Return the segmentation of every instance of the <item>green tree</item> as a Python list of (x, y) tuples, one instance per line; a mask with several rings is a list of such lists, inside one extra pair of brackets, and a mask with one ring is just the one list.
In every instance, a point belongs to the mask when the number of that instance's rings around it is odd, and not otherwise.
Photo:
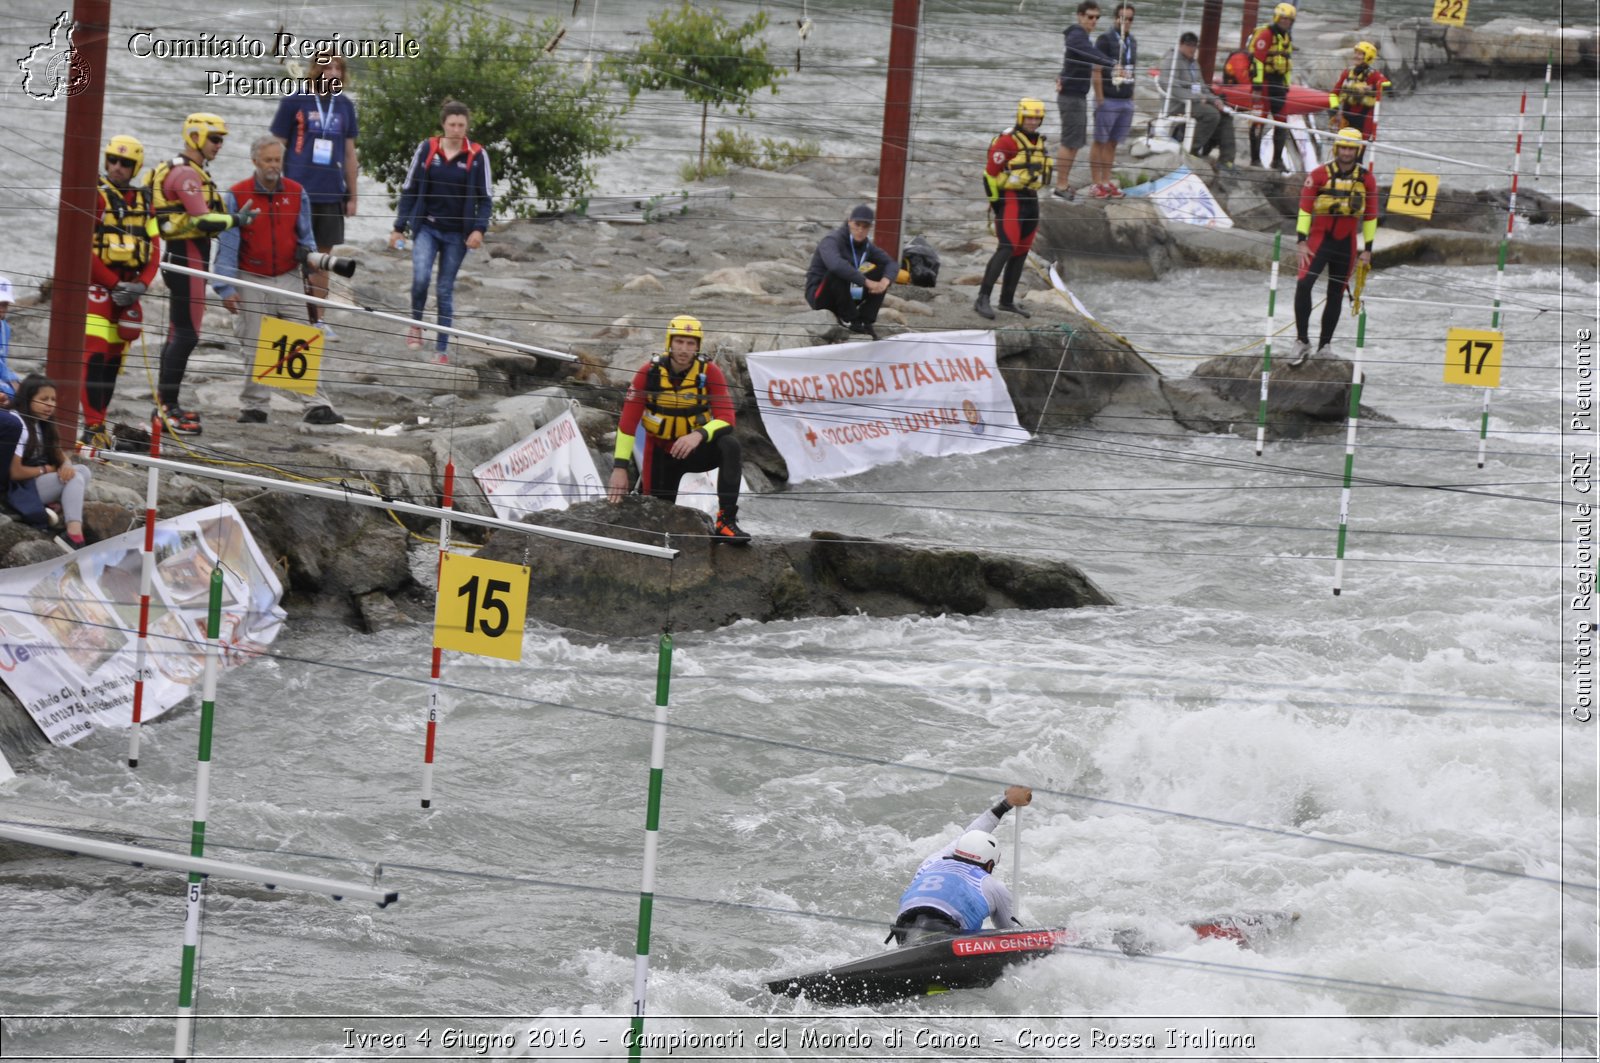
[(685, 0), (678, 9), (666, 9), (647, 20), (651, 37), (632, 54), (614, 59), (610, 68), (628, 90), (630, 103), (644, 90), (675, 90), (702, 106), (697, 172), (704, 172), (709, 108), (723, 110), (729, 107), (746, 116), (753, 114), (749, 99), (764, 87), (776, 94), (778, 82), (787, 72), (768, 61), (768, 44), (761, 36), (770, 21), (764, 10), (741, 24), (733, 25), (716, 6), (697, 11)]
[[(594, 184), (593, 161), (627, 143), (617, 122), (629, 105), (615, 103), (551, 55), (562, 28), (553, 18), (534, 29), (453, 0), (414, 9), (398, 30), (418, 43), (419, 57), (371, 60), (360, 78), (361, 167), (397, 194), (419, 141), (439, 132), (438, 108), (448, 99), (457, 99), (472, 109), (469, 137), (489, 149), (497, 188), (496, 210), (526, 217), (536, 214), (541, 201), (564, 202), (581, 196)], [(395, 32), (380, 22), (380, 34)]]

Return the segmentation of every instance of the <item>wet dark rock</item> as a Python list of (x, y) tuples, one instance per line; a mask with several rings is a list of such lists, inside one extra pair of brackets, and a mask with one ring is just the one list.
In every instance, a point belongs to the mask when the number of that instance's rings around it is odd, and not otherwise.
[(552, 624), (607, 636), (645, 636), (668, 626), (675, 630), (715, 629), (742, 620), (762, 621), (862, 613), (875, 616), (969, 614), (1012, 608), (1042, 609), (1111, 604), (1111, 600), (1078, 570), (1067, 563), (1022, 561), (975, 551), (927, 549), (816, 532), (805, 542), (756, 540), (746, 548), (712, 542), (709, 518), (697, 511), (631, 495), (617, 506), (593, 502), (530, 517), (528, 523), (677, 548), (681, 554), (671, 562), (539, 537), (496, 531), (477, 556), (533, 566), (529, 616)]

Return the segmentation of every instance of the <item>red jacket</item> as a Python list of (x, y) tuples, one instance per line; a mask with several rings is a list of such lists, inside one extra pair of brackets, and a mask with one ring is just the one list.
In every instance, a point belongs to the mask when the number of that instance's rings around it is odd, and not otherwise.
[(249, 205), (261, 212), (253, 223), (239, 229), (239, 271), (257, 276), (276, 277), (296, 268), (297, 224), (302, 209), (303, 187), (292, 179), (282, 178), (279, 192), (269, 193), (258, 189), (253, 176), (229, 188), (240, 210)]

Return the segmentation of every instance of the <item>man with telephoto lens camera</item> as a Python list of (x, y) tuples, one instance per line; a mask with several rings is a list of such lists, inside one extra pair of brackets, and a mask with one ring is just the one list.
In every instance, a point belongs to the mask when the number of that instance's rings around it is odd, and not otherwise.
[[(219, 240), (219, 253), (214, 273), (248, 282), (235, 286), (220, 281), (212, 284), (228, 312), (235, 315), (234, 330), (245, 366), (245, 380), (241, 396), (240, 423), (267, 423), (273, 392), (299, 402), (304, 408), (303, 421), (313, 425), (332, 425), (344, 420), (331, 403), (319, 378), (313, 395), (268, 386), (256, 379), (254, 370), (257, 341), (263, 318), (269, 316), (295, 323), (305, 321), (305, 287), (302, 273), (322, 269), (351, 277), (357, 262), (316, 252), (311, 225), (310, 204), (299, 184), (283, 176), (284, 145), (276, 137), (266, 134), (252, 143), (253, 176), (229, 188), (224, 201), (229, 212), (249, 207), (258, 213), (252, 226), (227, 230)], [(289, 377), (295, 365), (305, 366), (305, 359), (290, 360), (286, 341), (285, 354)]]

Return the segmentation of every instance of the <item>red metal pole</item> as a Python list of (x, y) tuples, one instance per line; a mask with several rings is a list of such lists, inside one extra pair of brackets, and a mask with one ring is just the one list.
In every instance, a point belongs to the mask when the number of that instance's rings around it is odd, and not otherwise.
[(1210, 84), (1213, 78), (1223, 5), (1222, 0), (1204, 0), (1200, 36), (1200, 43), (1197, 58), (1198, 69), (1205, 83)]
[(898, 261), (904, 210), (906, 174), (909, 155), (911, 102), (920, 14), (920, 0), (894, 0), (880, 158), (874, 242)]
[(1360, 18), (1358, 24), (1358, 28), (1365, 28), (1373, 23), (1375, 15), (1375, 0), (1362, 0), (1362, 6)]
[(1258, 24), (1258, 16), (1259, 0), (1245, 0), (1243, 8), (1242, 20), (1238, 48), (1243, 50), (1248, 42), (1249, 36)]
[(87, 303), (94, 226), (98, 216), (98, 160), (102, 123), (111, 0), (74, 0), (73, 56), (66, 86), (66, 116), (62, 138), (62, 161), (46, 372), (56, 385), (58, 397), (56, 419), (62, 446), (69, 451), (77, 440)]

